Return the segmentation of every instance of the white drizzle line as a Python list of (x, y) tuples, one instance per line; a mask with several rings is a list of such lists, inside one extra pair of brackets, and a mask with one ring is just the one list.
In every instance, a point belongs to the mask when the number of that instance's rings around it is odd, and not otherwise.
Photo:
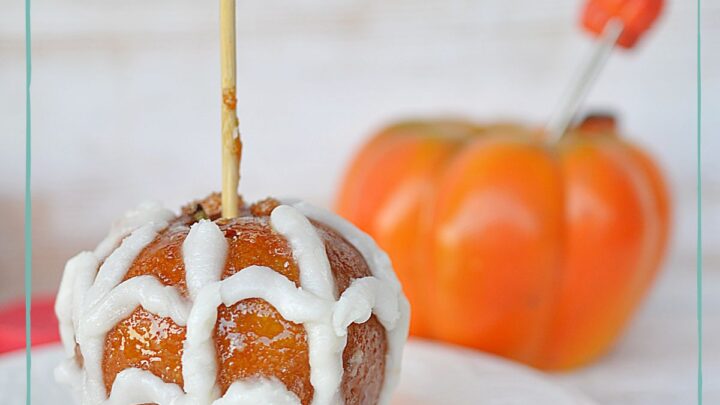
[(353, 323), (365, 323), (374, 312), (380, 322), (386, 330), (394, 330), (400, 317), (396, 292), (385, 283), (374, 277), (365, 277), (353, 280), (351, 284), (343, 293), (335, 305), (332, 322), (337, 336), (343, 336), (347, 334), (347, 328)]
[(161, 317), (169, 317), (180, 326), (185, 326), (190, 310), (190, 303), (183, 298), (179, 290), (175, 287), (163, 285), (158, 279), (150, 275), (142, 275), (130, 279), (121, 283), (102, 298), (92, 311), (86, 313), (84, 318), (81, 322), (78, 334), (85, 337), (104, 336), (118, 323), (132, 314), (135, 309), (140, 306), (149, 312)]
[(182, 359), (184, 387), (187, 394), (187, 404), (209, 404), (220, 396), (220, 389), (216, 381), (218, 367), (217, 356), (213, 339), (215, 326), (217, 318), (217, 308), (222, 302), (220, 291), (221, 283), (215, 282), (204, 287), (198, 294), (190, 314), (186, 331), (186, 337)]
[(271, 212), (271, 227), (286, 239), (292, 249), (293, 255), (298, 264), (300, 272), (300, 283), (302, 288), (320, 297), (333, 300), (337, 298), (335, 283), (328, 258), (325, 250), (325, 246), (316, 229), (305, 216), (291, 206), (280, 205)]
[[(302, 288), (324, 299), (336, 301), (336, 288), (324, 244), (315, 228), (305, 216), (291, 206), (280, 205), (271, 212), (271, 226), (289, 242), (300, 271), (300, 279)], [(304, 323), (307, 336), (310, 367), (310, 380), (314, 390), (312, 405), (334, 404), (341, 403), (340, 394), (340, 387), (343, 372), (342, 353), (346, 344), (346, 336), (338, 336), (333, 332), (330, 308), (325, 317)]]
[[(260, 378), (234, 382), (229, 388), (224, 397), (214, 402), (213, 405), (256, 405), (261, 404), (284, 405), (300, 405), (301, 403), (298, 397), (284, 386), (283, 383), (276, 379), (268, 379)], [(258, 402), (258, 398), (262, 398), (262, 402)]]
[(119, 247), (110, 254), (105, 260), (98, 271), (95, 281), (86, 294), (83, 305), (87, 308), (94, 307), (99, 300), (122, 281), (130, 267), (141, 251), (157, 237), (159, 231), (167, 227), (167, 222), (151, 222), (144, 225), (134, 231), (127, 237), (122, 242)]
[(136, 208), (129, 211), (120, 219), (111, 225), (111, 229), (107, 237), (100, 242), (94, 252), (95, 256), (101, 261), (111, 254), (117, 247), (122, 239), (136, 229), (150, 222), (168, 222), (174, 218), (174, 214), (170, 211), (164, 208), (158, 202), (146, 202), (141, 204)]
[(118, 373), (113, 384), (110, 396), (104, 403), (104, 405), (123, 405), (148, 403), (167, 404), (171, 404), (178, 399), (183, 397), (183, 391), (177, 384), (165, 383), (162, 379), (147, 371), (135, 368), (129, 368)]
[[(385, 379), (379, 400), (379, 405), (386, 405), (390, 403), (392, 393), (398, 385), (400, 375), (403, 349), (409, 333), (410, 305), (402, 291), (401, 285), (394, 272), (389, 258), (385, 252), (379, 248), (371, 237), (341, 217), (328, 211), (317, 208), (304, 202), (296, 202), (291, 204), (309, 218), (325, 224), (338, 232), (361, 253), (369, 267), (373, 276), (388, 283), (395, 292), (397, 305), (399, 310), (399, 317), (394, 328), (390, 328), (386, 325), (388, 344), (386, 358)], [(376, 306), (374, 310), (380, 319), (380, 313), (385, 312)], [(385, 302), (382, 306), (389, 305)]]
[(222, 281), (220, 292), (223, 305), (230, 306), (245, 299), (254, 298), (259, 298), (268, 302), (287, 320), (296, 323), (317, 322), (328, 316), (331, 311), (331, 306), (334, 302), (319, 297), (303, 288), (299, 288), (285, 276), (268, 267), (260, 266), (250, 266)]
[[(232, 305), (246, 298), (261, 298), (273, 305), (286, 320), (303, 324), (307, 331), (312, 384), (315, 391), (313, 405), (341, 404), (342, 354), (346, 343), (347, 327), (354, 322), (365, 322), (373, 312), (388, 331), (387, 369), (379, 403), (387, 404), (399, 370), (399, 359), (408, 328), (408, 306), (386, 256), (375, 252), (377, 248), (370, 238), (328, 213), (312, 209), (316, 219), (336, 229), (363, 254), (374, 276), (355, 280), (338, 300), (333, 276), (323, 243), (313, 225), (295, 207), (279, 206), (271, 213), (271, 226), (288, 240), (300, 269), (300, 288), (284, 276), (267, 267), (251, 266), (220, 282), (227, 254), (227, 242), (215, 222), (203, 221), (193, 226), (183, 245), (183, 257), (186, 267), (186, 281), (193, 304), (182, 298), (176, 288), (163, 286), (153, 276), (140, 276), (120, 283), (138, 254), (154, 239), (158, 231), (167, 226), (164, 211), (150, 207), (154, 215), (139, 213), (128, 215), (128, 222), (139, 225), (139, 218), (151, 217), (150, 223), (134, 231), (105, 261), (92, 285), (92, 276), (100, 260), (92, 253), (81, 254), (68, 263), (68, 272), (64, 276), (56, 308), (64, 332), (62, 336), (69, 359), (55, 371), (58, 380), (83, 380), (83, 404), (119, 405), (131, 402), (153, 402), (163, 405), (235, 405), (269, 403), (280, 405), (298, 405), (300, 400), (277, 380), (257, 379), (235, 382), (221, 399), (216, 381), (217, 365), (213, 337), (219, 304)], [(185, 393), (178, 385), (166, 383), (152, 373), (137, 369), (127, 369), (117, 375), (109, 399), (104, 388), (101, 365), (106, 334), (118, 322), (129, 315), (138, 305), (160, 316), (170, 316), (178, 325), (187, 325), (182, 361)], [(74, 358), (73, 324), (84, 358), (85, 370), (80, 370)], [(114, 227), (125, 232), (131, 226), (123, 223)], [(310, 210), (306, 204), (298, 204), (301, 209)]]
[(204, 285), (220, 280), (224, 268), (227, 255), (228, 247), (224, 234), (214, 222), (207, 220), (202, 220), (192, 226), (189, 233), (183, 243), (182, 250), (187, 288), (192, 301), (196, 298), (199, 291)]
[(61, 339), (67, 356), (71, 357), (75, 355), (75, 331), (78, 326), (79, 315), (82, 308), (82, 294), (73, 294), (74, 291), (86, 291), (92, 283), (96, 270), (100, 263), (92, 252), (82, 252), (69, 260), (65, 267), (55, 305), (55, 311), (56, 315), (59, 320), (59, 327)]
[(366, 261), (373, 276), (390, 283), (396, 291), (401, 291), (401, 285), (392, 267), (391, 261), (388, 256), (375, 242), (369, 235), (361, 231), (351, 223), (338, 215), (331, 212), (314, 206), (302, 201), (291, 204), (305, 216), (311, 219), (327, 225), (339, 233), (353, 246), (358, 250)]

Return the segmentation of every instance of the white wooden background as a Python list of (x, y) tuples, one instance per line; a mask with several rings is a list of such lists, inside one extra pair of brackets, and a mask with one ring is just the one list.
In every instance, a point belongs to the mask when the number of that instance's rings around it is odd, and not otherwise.
[[(239, 1), (238, 93), (241, 127), (246, 145), (241, 188), (250, 200), (270, 195), (301, 197), (328, 206), (341, 172), (351, 153), (371, 132), (390, 120), (411, 116), (457, 115), (482, 120), (515, 119), (539, 125), (546, 119), (591, 41), (575, 27), (580, 0), (301, 0)], [(120, 213), (142, 200), (155, 199), (174, 206), (219, 188), (219, 79), (216, 2), (184, 0), (34, 0), (33, 5), (34, 58), (33, 107), (35, 289), (47, 293), (56, 287), (64, 260), (78, 250), (91, 247)], [(632, 52), (616, 52), (588, 101), (587, 108), (618, 111), (626, 134), (652, 152), (665, 168), (674, 192), (675, 234), (671, 255), (660, 285), (616, 353), (601, 365), (565, 379), (608, 403), (689, 403), (693, 397), (694, 361), (695, 124), (695, 1), (671, 0), (657, 28)], [(21, 0), (0, 0), (0, 209), (3, 213), (0, 234), (0, 303), (22, 292), (22, 221), (24, 106), (23, 5)], [(707, 334), (708, 352), (720, 360), (720, 296), (720, 256), (720, 160), (715, 159), (720, 143), (716, 135), (720, 129), (720, 3), (704, 0), (704, 120)], [(717, 373), (708, 377), (708, 389), (720, 390), (719, 361), (708, 365)]]

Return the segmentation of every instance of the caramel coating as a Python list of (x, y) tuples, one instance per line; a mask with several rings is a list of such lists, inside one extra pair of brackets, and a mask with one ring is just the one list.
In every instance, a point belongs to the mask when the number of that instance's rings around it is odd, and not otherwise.
[[(276, 378), (300, 398), (302, 405), (309, 405), (315, 393), (310, 381), (307, 335), (303, 326), (284, 319), (271, 304), (261, 299), (247, 299), (230, 306), (219, 306), (214, 341), (218, 356), (218, 382), (223, 394), (235, 380), (255, 377)], [(270, 199), (240, 210), (243, 216), (229, 220), (216, 218), (219, 211), (218, 195), (214, 195), (205, 200), (188, 205), (174, 222), (140, 253), (129, 269), (125, 279), (143, 275), (154, 275), (165, 285), (178, 287), (182, 294), (187, 295), (184, 264), (182, 258), (182, 245), (192, 223), (200, 219), (215, 220), (228, 242), (228, 255), (222, 278), (226, 278), (251, 265), (267, 266), (300, 286), (299, 269), (286, 240), (271, 229), (268, 215), (279, 203)], [(169, 319), (156, 316), (139, 307), (107, 334), (103, 359), (104, 383), (109, 392), (118, 373), (126, 368), (134, 367), (150, 371), (166, 382), (183, 384), (181, 359), (186, 330)], [(374, 315), (367, 322), (349, 326), (347, 344), (342, 356), (344, 372), (341, 388), (346, 405), (376, 405), (384, 379), (386, 344), (385, 330)], [(371, 276), (370, 270), (359, 252), (335, 231), (326, 225), (313, 222), (324, 242), (339, 295), (357, 278)]]
[(348, 341), (342, 357), (344, 372), (341, 388), (346, 405), (363, 405), (376, 404), (383, 385), (385, 370), (385, 356), (387, 349), (387, 341), (385, 337), (385, 330), (374, 315), (364, 324), (353, 324), (348, 327)]
[(118, 373), (127, 368), (133, 367), (147, 370), (160, 377), (166, 382), (175, 383), (182, 386), (183, 382), (181, 363), (181, 358), (186, 329), (177, 325), (169, 318), (163, 318), (138, 308), (126, 319), (109, 332), (105, 340), (104, 373), (106, 389), (109, 391)]
[(125, 276), (123, 281), (127, 280), (134, 277), (144, 275), (151, 275), (157, 277), (162, 284), (177, 287), (184, 296), (187, 296), (187, 290), (184, 265), (181, 248), (184, 241), (188, 234), (189, 230), (189, 226), (175, 226), (167, 230), (160, 235), (140, 253), (129, 269)]
[(307, 338), (304, 327), (284, 319), (270, 304), (260, 299), (250, 299), (241, 301), (230, 307), (220, 306), (216, 325), (215, 344), (221, 365), (218, 375), (218, 383), (224, 393), (234, 381), (256, 376), (275, 377), (285, 384), (287, 388), (298, 396), (303, 404), (310, 404), (314, 391), (309, 379), (310, 373)]

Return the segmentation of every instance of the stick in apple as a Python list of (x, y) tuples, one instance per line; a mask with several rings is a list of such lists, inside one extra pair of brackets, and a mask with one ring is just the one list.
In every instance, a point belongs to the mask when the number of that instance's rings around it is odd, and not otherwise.
[(222, 100), (221, 126), (222, 140), (222, 217), (227, 218), (237, 217), (238, 213), (238, 188), (240, 173), (240, 165), (242, 146), (238, 129), (236, 86), (236, 54), (235, 11), (235, 0), (220, 0), (220, 37)]

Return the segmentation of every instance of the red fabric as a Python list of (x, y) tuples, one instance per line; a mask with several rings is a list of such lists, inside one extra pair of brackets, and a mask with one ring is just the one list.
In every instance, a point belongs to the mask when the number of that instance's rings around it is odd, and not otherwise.
[[(24, 349), (26, 344), (25, 331), (25, 304), (23, 300), (13, 302), (0, 308), (0, 353)], [(58, 323), (54, 313), (54, 297), (36, 297), (31, 304), (32, 328), (31, 334), (33, 346), (59, 342), (59, 338)]]

